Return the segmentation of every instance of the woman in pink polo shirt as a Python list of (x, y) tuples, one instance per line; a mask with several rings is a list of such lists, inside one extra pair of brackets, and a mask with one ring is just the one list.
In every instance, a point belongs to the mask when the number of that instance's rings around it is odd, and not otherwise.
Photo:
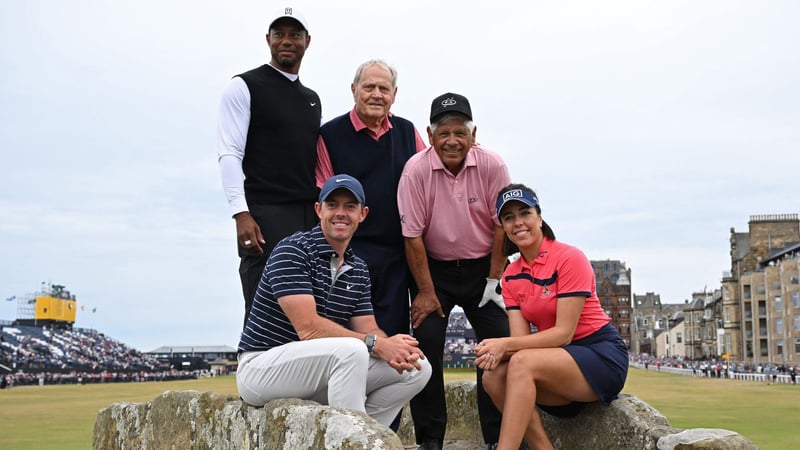
[(623, 387), (627, 375), (628, 359), (627, 347), (603, 310), (597, 297), (594, 272), (588, 259), (579, 249), (557, 241), (551, 227), (542, 219), (539, 201), (534, 191), (522, 184), (511, 184), (498, 193), (497, 204), (498, 217), (506, 233), (507, 255), (519, 251), (520, 257), (507, 266), (502, 277), (502, 293), (508, 313), (510, 337), (483, 340), (476, 348), (476, 365), (484, 370), (483, 385), (495, 404), (503, 413), (498, 449), (517, 449), (524, 438), (530, 448), (553, 448), (534, 403), (549, 414), (564, 417), (575, 416), (584, 404), (600, 400), (607, 404), (614, 400)]

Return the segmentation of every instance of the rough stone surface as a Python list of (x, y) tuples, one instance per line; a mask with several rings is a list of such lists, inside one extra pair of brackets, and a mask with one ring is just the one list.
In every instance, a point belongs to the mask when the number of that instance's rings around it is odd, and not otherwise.
[[(445, 395), (448, 408), (448, 421), (445, 438), (454, 441), (476, 441), (482, 444), (483, 442), (477, 410), (477, 390), (475, 382), (451, 382), (446, 387)], [(408, 445), (416, 443), (410, 407), (408, 405), (404, 408), (400, 426), (397, 433), (404, 444)]]
[(685, 430), (665, 436), (658, 441), (658, 450), (687, 450), (692, 449), (703, 450), (718, 449), (722, 448), (726, 449), (747, 450), (758, 449), (753, 443), (734, 432), (723, 429), (711, 429), (699, 428), (697, 429)]
[(262, 408), (250, 407), (237, 398), (195, 391), (168, 391), (147, 404), (117, 403), (101, 410), (94, 425), (93, 448), (97, 450), (126, 449), (178, 450), (191, 449), (237, 450), (262, 449), (266, 450), (325, 449), (360, 450), (404, 449), (396, 434), (363, 413), (320, 405), (314, 402), (294, 399), (282, 399), (269, 402)]
[[(168, 391), (146, 404), (118, 403), (105, 408), (98, 413), (94, 428), (93, 449), (114, 449), (195, 449), (246, 450), (343, 449), (347, 450), (416, 449), (415, 438), (409, 407), (405, 408), (397, 435), (363, 413), (320, 405), (314, 402), (294, 399), (275, 400), (260, 408), (250, 407), (237, 398), (195, 391)], [(563, 419), (541, 412), (543, 422), (556, 449), (670, 450), (709, 449), (753, 450), (758, 448), (751, 442), (733, 431), (717, 429), (697, 429), (685, 430), (672, 428), (663, 415), (634, 396), (623, 394), (609, 406), (598, 404), (589, 405), (575, 418)], [(445, 438), (445, 450), (470, 450), (485, 449), (477, 415), (475, 382), (456, 382), (447, 384), (448, 426)]]

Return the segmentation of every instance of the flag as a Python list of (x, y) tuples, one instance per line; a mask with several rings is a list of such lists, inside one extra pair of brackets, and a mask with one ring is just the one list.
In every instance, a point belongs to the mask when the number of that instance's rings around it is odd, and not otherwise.
[(16, 296), (11, 296), (6, 299), (8, 301), (14, 301), (16, 298)]
[(95, 306), (92, 310), (92, 313), (95, 313), (96, 312), (96, 308)]

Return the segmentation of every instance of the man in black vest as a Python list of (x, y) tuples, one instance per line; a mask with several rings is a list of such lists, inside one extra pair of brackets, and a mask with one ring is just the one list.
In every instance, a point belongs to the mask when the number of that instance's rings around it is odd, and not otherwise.
[(318, 222), (313, 206), (319, 192), (315, 184), (316, 145), (321, 119), (321, 103), (317, 93), (301, 84), (298, 74), (303, 56), (310, 43), (307, 23), (300, 11), (287, 7), (276, 12), (269, 24), (266, 40), (271, 54), (270, 63), (233, 77), (223, 94), (219, 112), (218, 133), (218, 159), (223, 187), (236, 223), (241, 282), (245, 301), (245, 324), (269, 253), (280, 239), (296, 231), (309, 230)]

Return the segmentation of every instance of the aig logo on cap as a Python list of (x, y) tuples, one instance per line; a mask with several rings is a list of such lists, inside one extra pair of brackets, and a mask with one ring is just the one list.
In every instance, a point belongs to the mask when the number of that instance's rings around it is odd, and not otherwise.
[(291, 16), (292, 14), (292, 7), (286, 7), (285, 10), (284, 14), (287, 15)]
[(505, 201), (514, 198), (519, 198), (523, 197), (523, 193), (521, 189), (515, 189), (511, 190), (507, 191), (509, 192), (504, 193), (502, 198), (504, 202)]

